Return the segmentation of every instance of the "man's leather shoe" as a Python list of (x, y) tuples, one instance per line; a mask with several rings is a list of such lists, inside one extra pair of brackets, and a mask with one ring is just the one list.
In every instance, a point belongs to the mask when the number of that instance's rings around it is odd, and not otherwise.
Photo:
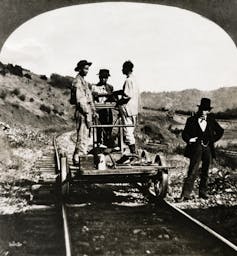
[(120, 159), (116, 161), (116, 164), (127, 164), (125, 163), (129, 160), (129, 156), (123, 155)]

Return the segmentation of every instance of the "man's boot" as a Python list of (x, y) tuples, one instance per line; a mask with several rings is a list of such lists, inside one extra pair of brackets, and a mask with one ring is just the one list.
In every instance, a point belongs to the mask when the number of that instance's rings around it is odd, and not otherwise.
[(136, 154), (136, 149), (135, 144), (131, 144), (133, 145), (129, 145), (129, 147), (131, 154)]
[(176, 200), (176, 202), (181, 202), (186, 201), (192, 199), (191, 194), (193, 187), (193, 183), (188, 181), (187, 182), (187, 178), (184, 179), (184, 184), (182, 190), (181, 197)]
[(199, 197), (204, 199), (208, 199), (207, 188), (207, 179), (201, 179), (199, 187)]
[(80, 161), (79, 154), (79, 149), (77, 148), (76, 147), (73, 155), (73, 161), (74, 165), (79, 165)]
[(125, 155), (123, 155), (120, 159), (116, 161), (116, 164), (123, 164), (127, 162), (128, 159), (129, 161), (129, 157)]
[(130, 162), (130, 164), (134, 164), (138, 163), (139, 159), (139, 158), (137, 154), (135, 144), (131, 144), (133, 145), (129, 145), (129, 147), (130, 151), (133, 156), (131, 156), (129, 160)]

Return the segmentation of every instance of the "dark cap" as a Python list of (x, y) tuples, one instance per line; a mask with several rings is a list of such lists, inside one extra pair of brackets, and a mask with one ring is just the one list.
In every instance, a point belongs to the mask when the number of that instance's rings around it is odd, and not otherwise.
[(77, 64), (76, 68), (73, 70), (78, 71), (82, 68), (87, 65), (91, 66), (92, 64), (92, 62), (88, 62), (87, 60), (80, 60)]
[(100, 69), (98, 74), (100, 77), (107, 78), (110, 76), (109, 70), (107, 69)]
[(211, 100), (208, 98), (202, 98), (201, 101), (200, 105), (196, 105), (198, 106), (200, 110), (208, 110), (208, 111), (212, 109), (211, 104)]

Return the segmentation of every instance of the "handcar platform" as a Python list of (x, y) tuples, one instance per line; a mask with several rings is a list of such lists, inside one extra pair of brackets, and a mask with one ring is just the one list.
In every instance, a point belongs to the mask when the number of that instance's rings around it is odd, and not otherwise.
[[(93, 149), (91, 154), (81, 156), (78, 164), (72, 164), (70, 165), (66, 154), (60, 158), (60, 172), (61, 190), (62, 194), (66, 196), (70, 193), (70, 183), (81, 183), (85, 184), (106, 183), (120, 183), (140, 184), (145, 187), (153, 190), (157, 197), (160, 199), (165, 197), (168, 189), (168, 171), (171, 167), (165, 165), (160, 155), (156, 155), (153, 161), (150, 161), (148, 154), (144, 149), (140, 155), (129, 155), (132, 159), (137, 158), (137, 161), (131, 162), (128, 164), (118, 164), (117, 157), (120, 157), (124, 155), (127, 147), (124, 138), (123, 129), (128, 126), (123, 124), (119, 115), (114, 123), (109, 125), (107, 124), (100, 124), (95, 121), (91, 127), (91, 130), (93, 138)], [(105, 129), (108, 128), (114, 129), (117, 131), (116, 139), (119, 150), (115, 152), (111, 149), (101, 149), (97, 139), (97, 129)], [(97, 109), (116, 109), (116, 105), (107, 103), (105, 104), (96, 104)], [(100, 165), (102, 163), (102, 168)]]

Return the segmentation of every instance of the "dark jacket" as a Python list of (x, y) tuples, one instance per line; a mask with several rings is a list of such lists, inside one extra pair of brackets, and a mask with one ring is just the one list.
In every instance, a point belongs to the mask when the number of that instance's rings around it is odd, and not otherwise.
[[(196, 143), (189, 143), (189, 140), (194, 137), (199, 137), (200, 135), (200, 127), (198, 121), (198, 117), (199, 116), (196, 115), (189, 117), (186, 122), (185, 127), (182, 133), (182, 137), (183, 139), (187, 144), (184, 155), (190, 158), (192, 155), (193, 150), (195, 150), (195, 146), (199, 143), (200, 143), (199, 139)], [(217, 122), (213, 116), (214, 115), (209, 115), (208, 114), (206, 122), (207, 121), (208, 136), (209, 146), (211, 150), (212, 157), (215, 158), (215, 150), (214, 143), (219, 140), (222, 136), (224, 132), (224, 130)]]

